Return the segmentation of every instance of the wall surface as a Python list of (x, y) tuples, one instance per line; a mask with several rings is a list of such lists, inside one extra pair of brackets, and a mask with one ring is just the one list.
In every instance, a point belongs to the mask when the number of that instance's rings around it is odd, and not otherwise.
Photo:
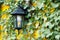
[[(24, 0), (26, 1), (22, 0), (0, 0), (0, 40), (16, 40), (14, 39), (21, 40), (60, 40), (60, 1), (58, 0)], [(21, 30), (19, 30), (19, 31), (20, 32), (18, 36), (18, 31), (17, 29), (14, 29), (13, 22), (13, 18), (11, 14), (17, 7), (19, 3), (20, 6), (21, 4), (23, 8), (27, 10), (27, 15), (24, 17), (26, 18), (24, 24), (25, 22), (25, 24)]]

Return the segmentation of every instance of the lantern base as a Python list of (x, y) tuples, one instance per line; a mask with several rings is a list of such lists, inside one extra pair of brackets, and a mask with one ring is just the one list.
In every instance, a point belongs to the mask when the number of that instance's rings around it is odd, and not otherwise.
[(14, 28), (18, 30), (23, 29), (21, 28)]

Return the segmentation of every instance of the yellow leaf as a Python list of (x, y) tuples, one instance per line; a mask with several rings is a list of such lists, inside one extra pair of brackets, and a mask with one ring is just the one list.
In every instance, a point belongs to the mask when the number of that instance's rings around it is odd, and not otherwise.
[(0, 32), (0, 40), (3, 40), (3, 37), (2, 39), (3, 35), (3, 32)]
[(49, 11), (45, 9), (44, 11), (45, 13)]
[(0, 30), (3, 30), (3, 26), (0, 25)]
[(2, 40), (2, 36), (0, 34), (0, 40)]
[(23, 34), (19, 33), (21, 34), (17, 35), (17, 39), (21, 39), (19, 38), (23, 37)]
[(38, 39), (39, 35), (38, 31), (34, 31), (33, 34), (33, 38)]
[(20, 0), (15, 0), (15, 2), (18, 2)]
[(21, 29), (18, 31), (21, 33), (23, 33), (23, 30)]
[(0, 32), (0, 40), (2, 40), (2, 36)]
[(52, 14), (55, 10), (55, 8), (51, 8), (50, 11)]
[(35, 6), (33, 7), (37, 6), (37, 4), (35, 1), (33, 4), (32, 2), (32, 6)]
[(4, 3), (1, 7), (1, 10), (4, 11), (9, 9), (11, 7), (8, 5), (4, 5)]
[(20, 36), (17, 36), (17, 39), (19, 40), (20, 38)]
[(5, 31), (4, 34), (6, 36), (9, 34)]
[(26, 38), (30, 37), (30, 32), (29, 32), (23, 36)]
[(17, 37), (18, 33), (18, 30), (17, 29), (15, 31)]
[(47, 40), (48, 39), (44, 37), (43, 40)]
[[(22, 36), (23, 38), (23, 33), (22, 35), (23, 31), (22, 29), (18, 31), (21, 32), (17, 35), (17, 39), (19, 40)], [(17, 29), (16, 32), (18, 32)]]
[(7, 14), (3, 14), (1, 18), (4, 19), (8, 19), (9, 18)]

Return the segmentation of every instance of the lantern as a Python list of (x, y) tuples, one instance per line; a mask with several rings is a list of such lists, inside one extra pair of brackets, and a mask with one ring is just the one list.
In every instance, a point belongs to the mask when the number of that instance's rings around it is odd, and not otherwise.
[(12, 14), (13, 18), (14, 22), (13, 20), (15, 29), (19, 29), (17, 30), (22, 29), (22, 27), (24, 24), (24, 18), (26, 14), (26, 11), (20, 6), (19, 6), (12, 12), (11, 16)]

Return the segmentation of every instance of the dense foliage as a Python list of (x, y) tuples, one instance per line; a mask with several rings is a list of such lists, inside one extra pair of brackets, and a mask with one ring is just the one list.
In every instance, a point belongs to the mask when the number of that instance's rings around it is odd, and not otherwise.
[[(60, 40), (60, 0), (0, 0), (0, 40), (13, 40), (17, 39), (18, 40)], [(19, 2), (25, 10), (26, 8), (28, 12), (26, 16), (25, 15), (26, 20), (25, 21), (25, 25), (24, 25), (22, 30), (21, 28), (19, 35), (18, 34), (18, 30), (16, 29), (14, 29), (13, 22), (12, 18), (13, 20), (11, 13), (12, 13), (15, 8), (16, 10), (16, 8), (18, 5)]]

